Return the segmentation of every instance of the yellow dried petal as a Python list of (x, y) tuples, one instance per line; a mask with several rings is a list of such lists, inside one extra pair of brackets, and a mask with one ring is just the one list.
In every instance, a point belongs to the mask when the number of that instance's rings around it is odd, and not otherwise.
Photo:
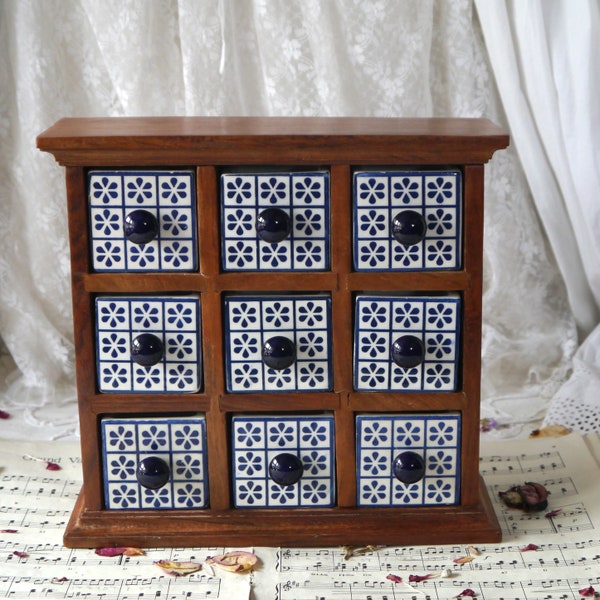
[(466, 564), (474, 560), (474, 557), (470, 556), (464, 556), (458, 558), (453, 561), (456, 564), (463, 565), (461, 564)]
[(166, 573), (173, 576), (185, 576), (200, 570), (202, 568), (201, 564), (193, 562), (185, 562), (164, 560), (154, 561), (154, 564)]
[(224, 570), (237, 573), (244, 573), (252, 569), (257, 564), (258, 560), (257, 556), (249, 552), (243, 551), (234, 551), (221, 555), (219, 555), (208, 558), (206, 562), (211, 565), (214, 565)]

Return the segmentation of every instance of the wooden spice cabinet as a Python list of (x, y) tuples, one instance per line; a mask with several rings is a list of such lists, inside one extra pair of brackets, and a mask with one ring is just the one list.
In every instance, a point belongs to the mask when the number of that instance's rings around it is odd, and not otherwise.
[[(63, 538), (66, 546), (313, 546), (381, 544), (388, 545), (493, 542), (501, 539), (500, 529), (478, 471), (480, 400), (484, 165), (496, 150), (508, 146), (508, 135), (485, 119), (285, 118), (169, 118), (62, 119), (38, 137), (38, 148), (53, 154), (66, 171), (77, 381), (84, 485)], [(224, 188), (219, 177), (224, 173), (257, 173), (277, 174), (312, 173), (325, 173), (326, 211), (320, 215), (326, 232), (318, 247), (329, 255), (324, 268), (273, 268), (273, 262), (237, 271), (224, 269)], [(168, 389), (100, 391), (97, 303), (99, 299), (186, 297), (191, 293), (199, 299), (197, 320), (199, 391), (181, 393)], [(378, 182), (377, 175), (426, 173), (448, 170), (458, 177), (455, 238), (459, 250), (457, 265), (359, 268), (356, 235), (357, 172), (367, 172), (367, 186)], [(102, 270), (93, 262), (114, 244), (94, 250), (89, 184), (95, 172), (120, 176), (182, 172), (191, 174), (191, 219), (185, 244), (195, 258), (182, 271), (147, 268), (142, 272), (129, 268)], [(389, 297), (411, 297), (444, 298), (449, 293), (458, 298), (455, 373), (452, 389), (356, 389), (355, 372), (363, 366), (355, 361), (356, 307), (360, 299), (385, 311)], [(232, 390), (232, 321), (225, 305), (241, 295), (246, 303), (303, 298), (307, 294), (328, 299), (326, 358), (330, 380), (323, 390), (287, 389), (261, 389)], [(205, 460), (203, 509), (176, 505), (182, 486), (163, 491), (169, 508), (127, 508), (120, 495), (115, 509), (107, 507), (108, 450), (102, 444), (111, 418), (148, 436), (144, 421), (158, 418), (158, 430), (174, 419), (173, 436), (188, 435), (190, 414), (203, 418), (204, 450), (192, 459)], [(369, 464), (385, 454), (365, 447), (375, 441), (363, 428), (417, 421), (418, 427), (429, 427), (434, 416), (435, 425), (456, 424), (452, 487), (456, 500), (436, 504), (378, 503), (369, 506), (361, 486), (389, 486), (386, 481), (362, 479), (356, 462), (364, 455)], [(257, 456), (238, 449), (232, 429), (240, 420), (244, 426), (288, 423), (290, 429), (319, 428), (323, 414), (331, 429), (324, 439), (328, 448), (316, 457), (334, 461), (324, 467), (331, 479), (316, 480), (315, 487), (331, 485), (329, 501), (249, 507), (245, 475), (233, 461)], [(167, 236), (157, 251), (167, 261), (173, 246)], [(288, 205), (288, 214), (314, 215)], [(175, 454), (164, 457), (174, 474)], [(292, 325), (297, 342), (301, 334), (299, 320)], [(251, 481), (250, 486), (272, 486), (271, 481)], [(274, 452), (264, 445), (258, 453), (268, 457)], [(293, 484), (280, 486), (296, 496)], [(183, 212), (167, 214), (169, 223)], [(135, 482), (127, 488), (136, 499)], [(188, 364), (173, 367), (187, 373)], [(297, 261), (306, 259), (305, 245)]]

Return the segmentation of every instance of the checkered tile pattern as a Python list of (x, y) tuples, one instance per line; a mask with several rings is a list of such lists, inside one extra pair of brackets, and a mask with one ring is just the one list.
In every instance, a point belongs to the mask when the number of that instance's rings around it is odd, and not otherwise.
[[(461, 422), (459, 413), (443, 413), (439, 414), (366, 414), (356, 416), (357, 458), (357, 502), (359, 506), (409, 506), (458, 504), (460, 500), (460, 436)], [(422, 479), (414, 483), (404, 484), (393, 475), (393, 462), (398, 455), (405, 451), (416, 452), (425, 462), (425, 473)]]
[[(297, 271), (326, 270), (330, 268), (329, 247), (329, 172), (313, 172), (271, 173), (224, 173), (221, 178), (222, 210), (222, 267), (227, 271), (261, 270), (266, 271), (292, 270)], [(257, 216), (264, 210), (272, 207), (281, 209), (288, 214), (292, 223), (292, 230), (289, 238), (277, 243), (269, 243), (257, 238), (256, 226)]]
[[(139, 296), (127, 297), (117, 296), (111, 297), (101, 296), (96, 299), (96, 330), (98, 386), (101, 392), (123, 393), (136, 392), (150, 393), (173, 392), (197, 392), (202, 384), (201, 373), (200, 320), (200, 301), (198, 297), (188, 296), (177, 297)], [(131, 342), (140, 333), (153, 333), (163, 342), (164, 356), (158, 363), (149, 367), (141, 366), (131, 361)]]
[[(105, 505), (109, 509), (197, 509), (207, 507), (209, 503), (208, 494), (206, 458), (206, 431), (204, 416), (189, 417), (140, 419), (134, 418), (103, 419), (101, 423), (103, 458)], [(169, 481), (158, 489), (147, 489), (139, 484), (135, 475), (139, 462), (146, 457), (156, 457), (165, 461), (169, 467), (170, 473)]]
[[(334, 420), (331, 415), (307, 416), (284, 415), (280, 416), (233, 416), (232, 421), (232, 442), (234, 503), (237, 508), (293, 507), (326, 507), (335, 504)], [(276, 483), (269, 477), (268, 466), (272, 459), (282, 453), (292, 453), (300, 459), (304, 468), (302, 478), (294, 485), (284, 486)]]
[[(92, 254), (92, 266), (95, 271), (192, 271), (197, 269), (195, 194), (194, 171), (118, 171), (91, 171), (88, 175), (88, 189)], [(137, 208), (148, 211), (158, 220), (159, 232), (155, 239), (145, 244), (136, 244), (124, 238), (123, 227), (126, 216)]]
[[(225, 301), (226, 357), (227, 392), (247, 392), (266, 391), (271, 392), (294, 391), (326, 391), (331, 389), (332, 383), (331, 346), (331, 300), (329, 296), (321, 294), (308, 296), (276, 295), (251, 296), (237, 295), (226, 296)], [(264, 342), (275, 335), (286, 337), (295, 343), (296, 351), (296, 362), (291, 366), (282, 370), (271, 369), (262, 362), (261, 353)]]
[[(354, 390), (371, 391), (451, 391), (456, 389), (457, 378), (460, 302), (458, 296), (423, 297), (419, 296), (381, 296), (359, 295), (356, 299), (356, 309), (354, 347)], [(420, 339), (424, 347), (424, 358), (422, 364), (409, 368), (402, 368), (391, 360), (391, 348), (396, 339), (405, 335), (411, 335)]]
[[(458, 269), (461, 265), (461, 173), (457, 171), (362, 171), (354, 173), (354, 266), (357, 271), (390, 270), (394, 271), (436, 269)], [(392, 237), (392, 223), (395, 216), (404, 209), (419, 212), (425, 220), (427, 228), (425, 240), (413, 245), (403, 245)]]

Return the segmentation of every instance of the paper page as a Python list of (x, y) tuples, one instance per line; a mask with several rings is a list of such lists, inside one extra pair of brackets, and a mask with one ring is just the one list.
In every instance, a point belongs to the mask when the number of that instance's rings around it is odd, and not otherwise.
[[(581, 598), (579, 590), (592, 586), (600, 590), (600, 468), (582, 437), (571, 435), (562, 438), (489, 442), (482, 445), (481, 470), (504, 532), (502, 544), (478, 544), (478, 555), (472, 557), (468, 548), (462, 545), (383, 547), (345, 560), (342, 548), (255, 548), (262, 566), (249, 576), (202, 571), (187, 577), (174, 578), (163, 574), (152, 563), (158, 559), (202, 561), (224, 548), (151, 549), (144, 556), (108, 558), (97, 556), (93, 550), (68, 550), (61, 545), (62, 534), (81, 483), (79, 444), (50, 442), (34, 444), (0, 442), (2, 469), (0, 473), (0, 529), (15, 533), (0, 533), (0, 598), (75, 598), (119, 600), (222, 598), (228, 600), (318, 600), (339, 598), (343, 600), (444, 599), (457, 597), (464, 589), (471, 589), (479, 599), (528, 600)], [(536, 481), (545, 484), (551, 492), (549, 510), (529, 515), (502, 505), (497, 492), (526, 481)], [(438, 574), (450, 569), (452, 577), (410, 582), (410, 575)], [(58, 462), (61, 471), (47, 471), (45, 463), (31, 457)], [(403, 579), (399, 584), (387, 578), (388, 574)], [(453, 561), (466, 557), (472, 560), (460, 565)], [(545, 513), (560, 511), (549, 519)], [(538, 549), (526, 550), (532, 543)]]

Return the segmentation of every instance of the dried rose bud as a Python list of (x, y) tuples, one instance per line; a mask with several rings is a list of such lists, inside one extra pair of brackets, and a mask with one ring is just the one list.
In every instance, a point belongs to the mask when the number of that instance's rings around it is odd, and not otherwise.
[(511, 508), (519, 508), (525, 511), (540, 511), (546, 509), (548, 505), (548, 501), (547, 497), (549, 493), (543, 485), (535, 482), (526, 482), (525, 484), (515, 486), (504, 492), (499, 492), (499, 496), (506, 505)]

